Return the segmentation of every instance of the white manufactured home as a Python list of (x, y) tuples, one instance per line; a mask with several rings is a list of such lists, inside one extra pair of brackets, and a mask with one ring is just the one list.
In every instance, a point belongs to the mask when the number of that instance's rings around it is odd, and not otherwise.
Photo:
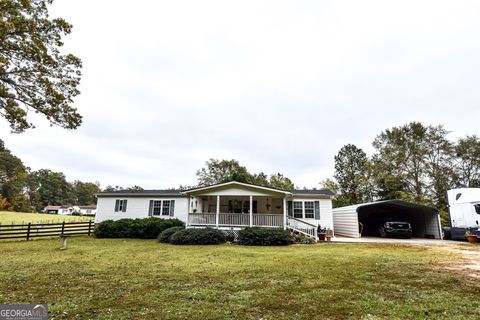
[(96, 207), (95, 205), (83, 206), (74, 206), (64, 205), (62, 206), (46, 206), (43, 211), (50, 214), (55, 214), (70, 215), (73, 213), (79, 213), (83, 215), (95, 215), (96, 213)]
[(97, 194), (97, 214), (94, 222), (99, 223), (105, 220), (116, 220), (124, 218), (144, 218), (148, 217), (167, 218), (177, 218), (183, 221), (187, 227), (194, 228), (210, 227), (228, 230), (237, 230), (249, 226), (272, 227), (279, 227), (296, 231), (316, 238), (318, 224), (323, 228), (333, 229), (332, 202), (333, 193), (328, 190), (298, 190), (288, 191), (232, 181), (188, 190), (158, 190), (120, 191), (106, 192)]

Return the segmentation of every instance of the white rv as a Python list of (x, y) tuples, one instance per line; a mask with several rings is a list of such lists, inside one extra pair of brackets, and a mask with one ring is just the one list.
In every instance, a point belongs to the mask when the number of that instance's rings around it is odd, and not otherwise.
[(451, 239), (465, 239), (465, 234), (467, 230), (474, 234), (480, 235), (480, 188), (462, 188), (450, 190), (447, 193), (451, 223)]

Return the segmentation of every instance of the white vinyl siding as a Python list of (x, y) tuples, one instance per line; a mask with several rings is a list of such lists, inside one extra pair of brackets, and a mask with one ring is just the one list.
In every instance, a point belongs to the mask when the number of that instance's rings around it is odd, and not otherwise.
[[(324, 228), (330, 228), (332, 231), (333, 229), (332, 202), (331, 199), (317, 198), (309, 197), (311, 198), (297, 196), (292, 199), (295, 202), (314, 202), (314, 213), (315, 211), (315, 203), (318, 202), (318, 213), (313, 216), (315, 217), (309, 218), (305, 218), (305, 216), (301, 216), (304, 218), (298, 218), (304, 220), (309, 223), (316, 225), (320, 225)], [(293, 201), (292, 203), (292, 216), (293, 214)], [(309, 206), (307, 203), (307, 207)]]
[(146, 218), (149, 216), (149, 212), (150, 200), (159, 201), (163, 200), (168, 201), (175, 200), (174, 211), (174, 216), (163, 216), (160, 210), (160, 215), (154, 217), (159, 218), (177, 218), (186, 223), (187, 219), (187, 213), (188, 209), (187, 204), (187, 198), (182, 196), (174, 197), (169, 196), (168, 198), (156, 197), (128, 197), (127, 212), (118, 212), (114, 211), (116, 199), (113, 197), (105, 197), (99, 196), (97, 204), (97, 213), (94, 222), (99, 223), (105, 220), (117, 220), (125, 218), (137, 219)]

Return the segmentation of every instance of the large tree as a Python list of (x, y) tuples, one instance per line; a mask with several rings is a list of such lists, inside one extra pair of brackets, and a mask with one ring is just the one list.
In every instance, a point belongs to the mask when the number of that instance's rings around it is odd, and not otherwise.
[(11, 153), (4, 145), (3, 141), (0, 139), (0, 201), (1, 209), (20, 211), (30, 211), (27, 199), (23, 193), (24, 188), (27, 177), (27, 171), (22, 161)]
[(46, 169), (41, 169), (32, 173), (32, 186), (35, 188), (30, 192), (38, 194), (38, 206), (43, 207), (49, 205), (66, 205), (75, 204), (77, 200), (71, 184), (66, 180), (65, 175), (61, 172), (56, 172)]
[(427, 153), (425, 159), (426, 170), (427, 180), (425, 194), (439, 209), (446, 212), (448, 203), (446, 197), (447, 190), (455, 187), (455, 182), (457, 179), (454, 169), (454, 146), (452, 142), (447, 139), (448, 131), (442, 126), (429, 126), (427, 133)]
[(292, 190), (294, 186), (293, 182), (287, 177), (280, 173), (273, 174), (269, 176), (262, 172), (257, 174), (249, 172), (246, 167), (241, 165), (238, 161), (233, 159), (229, 160), (223, 160), (211, 159), (206, 162), (205, 167), (204, 167), (197, 171), (197, 178), (198, 186), (203, 186), (232, 181), (248, 183), (285, 190)]
[(392, 196), (405, 198), (409, 200), (423, 201), (425, 188), (427, 183), (425, 179), (426, 175), (426, 159), (428, 152), (428, 141), (427, 137), (429, 128), (424, 126), (421, 123), (413, 122), (403, 126), (385, 130), (375, 138), (373, 145), (376, 149), (374, 160), (376, 166), (377, 180), (383, 189), (379, 191), (386, 199)]
[(480, 187), (480, 140), (478, 136), (474, 135), (460, 139), (455, 146), (455, 150), (457, 158), (456, 165), (456, 170), (458, 177), (458, 186), (463, 187)]
[(79, 94), (78, 86), (80, 79), (81, 60), (72, 54), (62, 54), (60, 50), (63, 44), (62, 37), (70, 33), (72, 26), (63, 19), (49, 19), (48, 6), (54, 0), (0, 0), (0, 115), (8, 121), (13, 132), (21, 132), (34, 126), (27, 117), (28, 111), (43, 114), (51, 124), (74, 130), (81, 124), (81, 116), (73, 106), (73, 98)]
[(76, 204), (81, 205), (91, 205), (96, 204), (96, 199), (95, 194), (101, 192), (99, 185), (99, 183), (85, 182), (75, 180), (72, 185), (76, 198)]
[(334, 176), (338, 184), (340, 193), (342, 194), (343, 198), (342, 202), (347, 205), (359, 203), (372, 200), (372, 191), (370, 179), (371, 175), (371, 165), (365, 152), (351, 143), (342, 147), (334, 159), (335, 161), (335, 171)]
[(223, 160), (211, 159), (206, 162), (205, 167), (198, 170), (196, 174), (199, 186), (203, 186), (232, 181), (244, 182), (249, 183), (253, 183), (254, 179), (253, 175), (249, 173), (246, 167), (240, 165), (238, 161), (233, 159), (231, 160)]

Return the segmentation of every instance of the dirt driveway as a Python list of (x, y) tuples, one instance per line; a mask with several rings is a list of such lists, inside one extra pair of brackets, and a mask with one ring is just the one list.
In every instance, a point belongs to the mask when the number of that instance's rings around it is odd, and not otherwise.
[(466, 242), (446, 240), (439, 240), (418, 238), (406, 239), (387, 238), (369, 237), (356, 238), (336, 237), (331, 241), (335, 242), (354, 243), (374, 243), (387, 244), (385, 243), (415, 245), (429, 247), (461, 255), (462, 259), (453, 264), (450, 264), (444, 268), (450, 270), (463, 272), (467, 274), (468, 276), (480, 279), (480, 244), (470, 244)]

